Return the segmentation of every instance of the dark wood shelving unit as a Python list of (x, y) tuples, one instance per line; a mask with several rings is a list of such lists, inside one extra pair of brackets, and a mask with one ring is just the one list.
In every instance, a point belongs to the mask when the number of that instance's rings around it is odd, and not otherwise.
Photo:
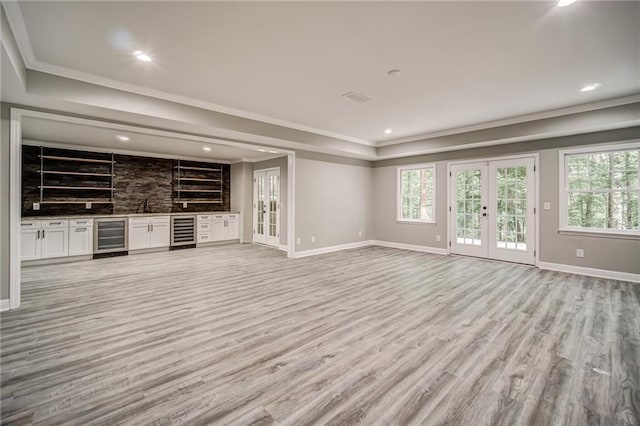
[(176, 160), (174, 167), (174, 172), (173, 193), (174, 203), (185, 203), (216, 204), (223, 203), (223, 168), (222, 164), (218, 164), (213, 167), (205, 167), (191, 161)]

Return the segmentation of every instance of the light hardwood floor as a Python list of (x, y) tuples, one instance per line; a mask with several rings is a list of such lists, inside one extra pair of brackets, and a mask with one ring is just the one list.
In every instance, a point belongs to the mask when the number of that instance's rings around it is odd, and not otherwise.
[(413, 424), (516, 425), (638, 425), (640, 402), (640, 285), (539, 270), (525, 266), (375, 247), (292, 260), (279, 251), (248, 245), (231, 245), (23, 269), (23, 307), (1, 315), (1, 407), (3, 424), (177, 424), (390, 425)]

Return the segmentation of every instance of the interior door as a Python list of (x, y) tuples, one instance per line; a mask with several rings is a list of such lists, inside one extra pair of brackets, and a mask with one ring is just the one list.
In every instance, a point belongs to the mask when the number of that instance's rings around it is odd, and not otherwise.
[(535, 186), (534, 171), (535, 161), (533, 157), (526, 157), (484, 162), (455, 164), (450, 167), (451, 253), (528, 264), (535, 264)]
[(280, 173), (279, 168), (254, 171), (254, 202), (253, 239), (254, 243), (259, 243), (277, 247), (279, 246), (279, 221), (280, 177)]

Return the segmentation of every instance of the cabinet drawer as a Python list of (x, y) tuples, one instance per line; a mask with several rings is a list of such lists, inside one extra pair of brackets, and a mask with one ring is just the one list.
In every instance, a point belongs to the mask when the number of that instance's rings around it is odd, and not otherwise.
[(200, 232), (198, 233), (197, 242), (199, 243), (203, 242), (207, 242), (212, 241), (212, 233), (210, 232)]
[(65, 228), (69, 226), (69, 221), (67, 220), (52, 220), (48, 221), (44, 221), (43, 224), (43, 228)]
[(210, 221), (211, 219), (211, 215), (198, 215), (197, 217), (198, 221)]
[(73, 227), (77, 226), (82, 227), (92, 227), (93, 225), (93, 219), (72, 219), (74, 220), (70, 220), (70, 226)]
[(170, 223), (170, 217), (168, 216), (155, 216), (150, 218), (150, 223), (159, 225), (160, 224), (164, 224), (169, 225)]
[(150, 218), (148, 217), (130, 217), (129, 220), (129, 226), (136, 225), (145, 225), (150, 223)]
[(211, 228), (211, 222), (207, 222), (203, 223), (199, 222), (198, 225), (198, 230), (201, 231), (209, 231)]
[(37, 229), (41, 228), (41, 223), (38, 221), (24, 221), (22, 222), (21, 223), (21, 229)]
[(227, 220), (236, 220), (238, 219), (238, 215), (236, 214), (229, 214), (231, 215), (227, 215)]

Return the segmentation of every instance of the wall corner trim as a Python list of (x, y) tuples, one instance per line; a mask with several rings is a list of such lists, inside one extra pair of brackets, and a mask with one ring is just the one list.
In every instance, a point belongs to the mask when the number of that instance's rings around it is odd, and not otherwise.
[(374, 245), (385, 247), (401, 249), (442, 255), (448, 255), (450, 251), (446, 248), (442, 248), (427, 246), (409, 244), (384, 241), (375, 240), (371, 242)]
[(10, 308), (10, 306), (9, 299), (3, 299), (1, 300), (0, 301), (0, 312), (8, 311)]
[(598, 269), (562, 264), (539, 261), (537, 266), (541, 269), (589, 276), (608, 279), (640, 283), (640, 274), (628, 273), (610, 270)]

